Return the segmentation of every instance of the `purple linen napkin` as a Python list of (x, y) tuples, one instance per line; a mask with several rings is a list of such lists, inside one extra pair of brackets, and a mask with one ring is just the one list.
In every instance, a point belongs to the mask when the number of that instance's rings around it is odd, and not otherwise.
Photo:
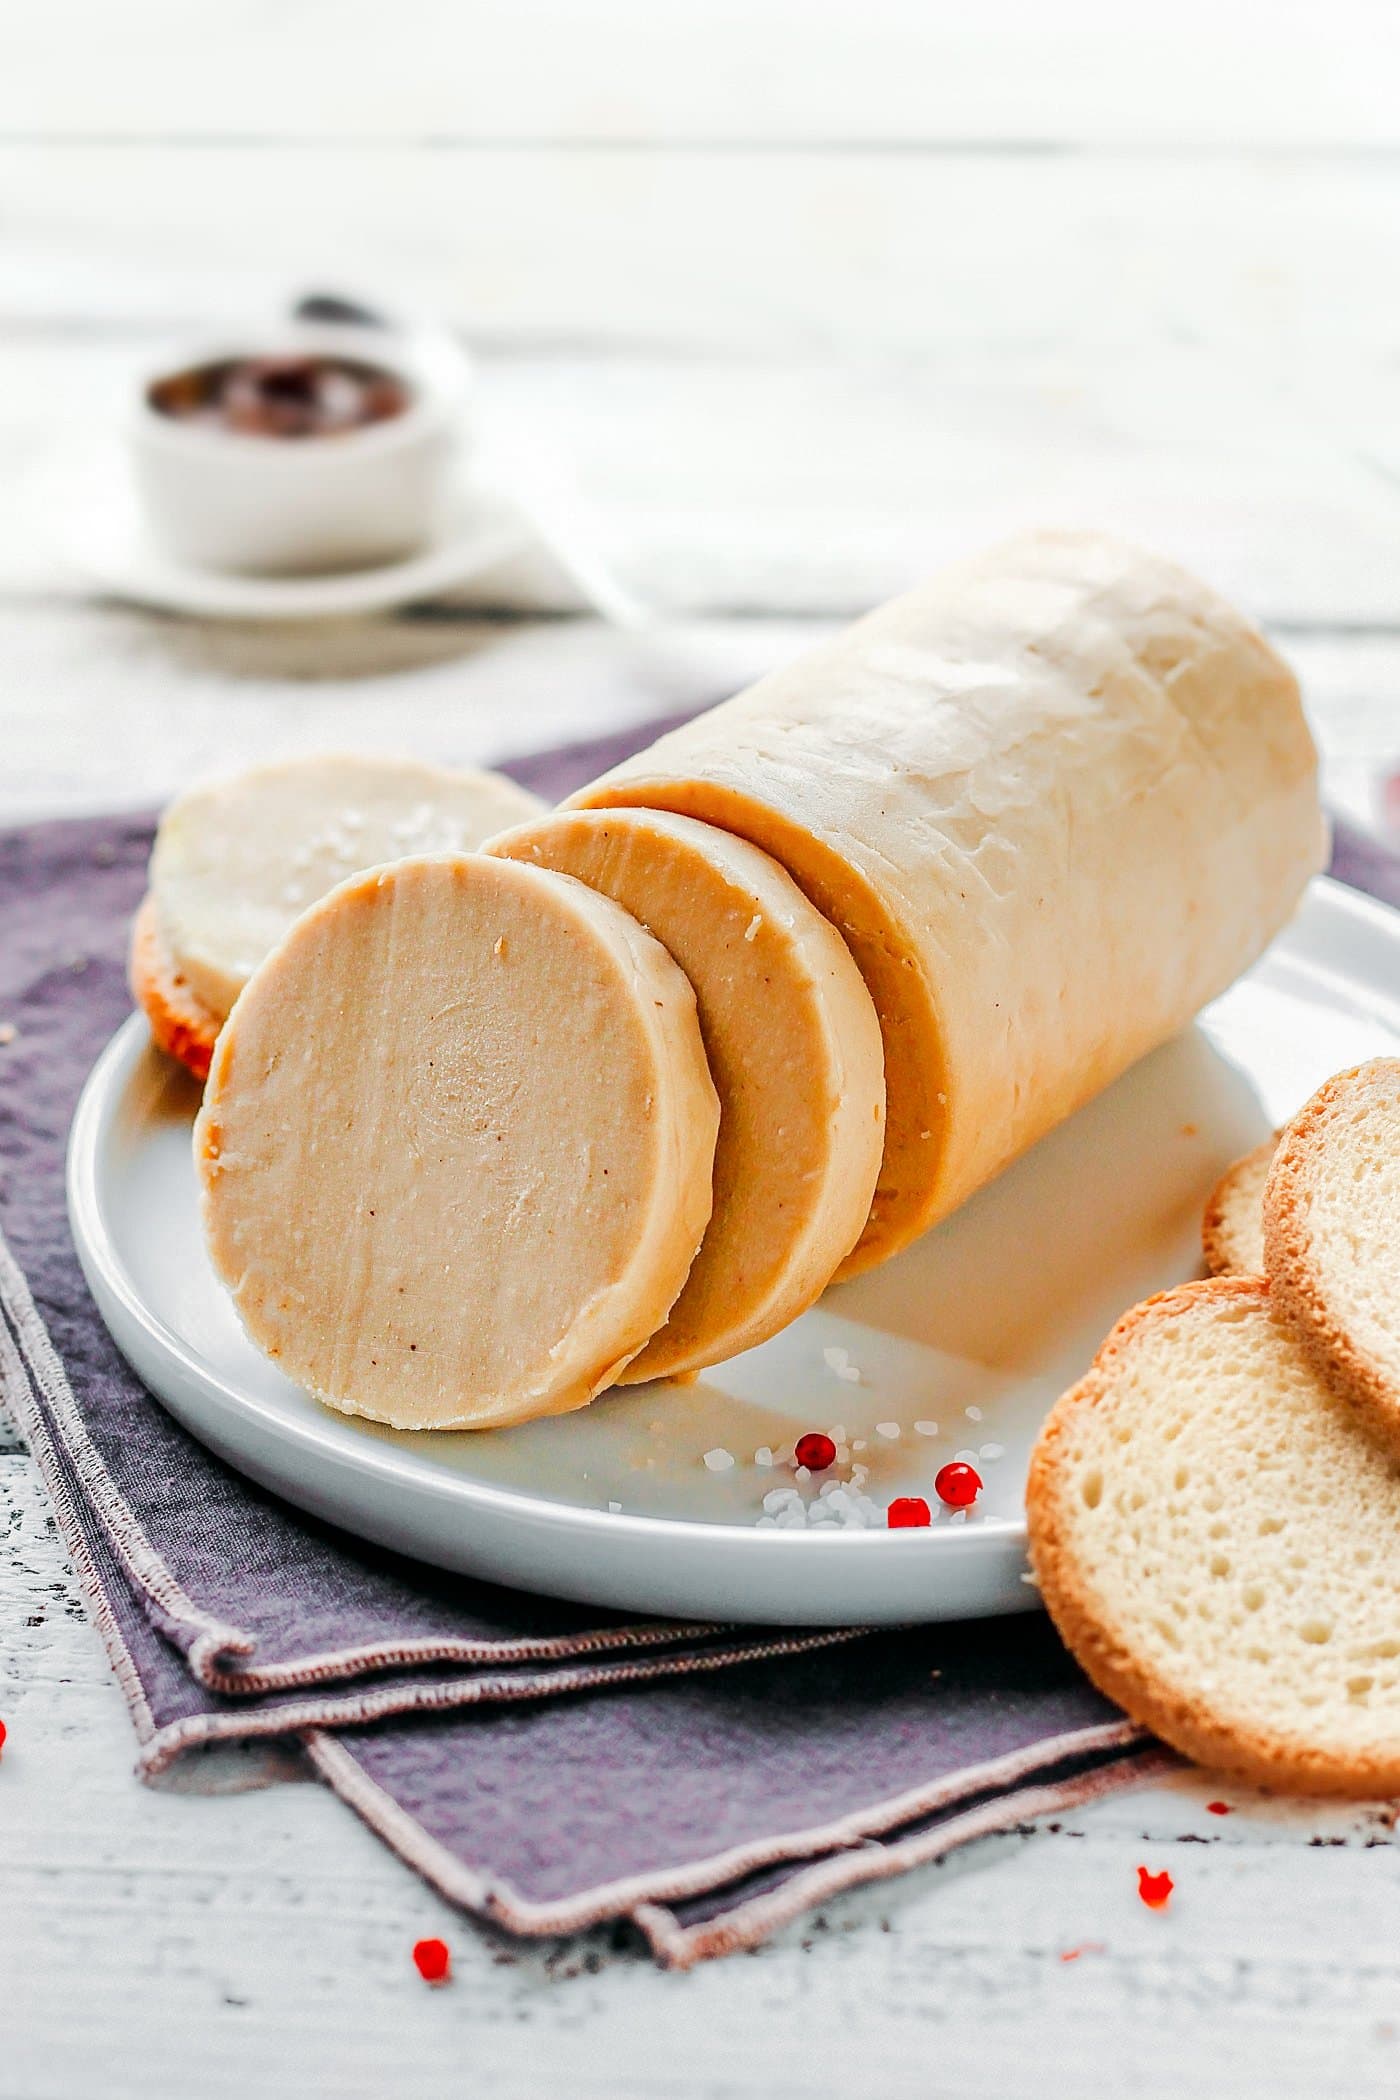
[(0, 1387), (63, 1512), (75, 1512), (94, 1562), (119, 1572), (124, 1685), (144, 1687), (135, 1708), (143, 1771), (153, 1775), (185, 1748), (220, 1738), (281, 1734), (309, 1725), (571, 1688), (630, 1676), (648, 1655), (654, 1668), (704, 1667), (754, 1646), (754, 1636), (645, 1620), (516, 1593), (412, 1564), (294, 1511), (212, 1457), (155, 1404), (112, 1345), (82, 1282), (67, 1226), (62, 1169), (67, 1127), (87, 1068), (130, 1007), (123, 960), (130, 915), (142, 891), (152, 831), (143, 820), (104, 819), (43, 825), (0, 834), (0, 1028), (0, 1246)]
[[(63, 1214), (63, 1147), (77, 1091), (98, 1050), (129, 1009), (123, 968), (127, 923), (143, 887), (150, 825), (121, 818), (38, 825), (0, 835), (0, 1390), (45, 1475), (64, 1537), (128, 1701), (149, 1777), (186, 1748), (223, 1737), (297, 1735), (324, 1776), (406, 1860), (457, 1901), (517, 1932), (560, 1932), (607, 1916), (633, 1916), (663, 1960), (680, 1963), (749, 1943), (840, 1886), (894, 1872), (978, 1834), (1136, 1779), (1159, 1756), (1090, 1689), (1040, 1619), (862, 1636), (858, 1631), (789, 1635), (661, 1624), (509, 1592), (412, 1564), (294, 1512), (211, 1457), (154, 1403), (115, 1351), (85, 1291)], [(659, 732), (652, 724), (628, 737), (535, 757), (512, 770), (555, 797)], [(1337, 870), (1400, 902), (1396, 863), (1343, 838)]]
[(856, 1645), (760, 1658), (706, 1677), (679, 1675), (603, 1694), (449, 1718), (312, 1735), (312, 1760), (341, 1795), (447, 1896), (518, 1934), (575, 1930), (608, 1917), (631, 1917), (663, 1960), (678, 1966), (756, 1943), (790, 1917), (844, 1888), (899, 1872), (977, 1834), (1080, 1802), (1173, 1762), (1087, 1686), (1043, 1616), (868, 1634)]

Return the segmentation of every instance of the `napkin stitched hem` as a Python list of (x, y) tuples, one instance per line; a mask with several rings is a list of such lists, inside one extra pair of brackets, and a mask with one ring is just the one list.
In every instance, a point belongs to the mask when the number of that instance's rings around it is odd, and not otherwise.
[(753, 1661), (777, 1658), (863, 1638), (868, 1629), (854, 1628), (756, 1640), (742, 1645), (589, 1664), (578, 1668), (467, 1677), (427, 1683), (404, 1682), (381, 1688), (291, 1701), (271, 1708), (249, 1707), (246, 1711), (190, 1716), (167, 1725), (146, 1743), (138, 1760), (138, 1771), (148, 1780), (161, 1774), (183, 1751), (217, 1742), (283, 1737), (317, 1727), (336, 1728), (370, 1724), (398, 1716), (443, 1713), (483, 1705), (503, 1705), (721, 1669)]
[(686, 1970), (701, 1961), (756, 1947), (787, 1923), (840, 1893), (932, 1863), (975, 1839), (1021, 1827), (1044, 1815), (1082, 1806), (1117, 1791), (1146, 1783), (1180, 1763), (1171, 1752), (1153, 1748), (1140, 1756), (1115, 1759), (1064, 1781), (995, 1797), (934, 1828), (888, 1844), (872, 1843), (821, 1860), (775, 1889), (746, 1900), (717, 1918), (687, 1927), (666, 1907), (642, 1902), (630, 1914), (645, 1936), (654, 1956), (667, 1967)]
[[(328, 1784), (386, 1844), (447, 1899), (519, 1936), (559, 1936), (624, 1915), (637, 1922), (657, 1958), (676, 1968), (760, 1942), (792, 1917), (847, 1887), (903, 1871), (988, 1831), (1004, 1829), (1143, 1780), (1178, 1764), (1173, 1754), (1156, 1746), (1137, 1756), (1111, 1756), (1060, 1781), (1004, 1794), (952, 1821), (885, 1845), (883, 1833), (1063, 1765), (1151, 1743), (1146, 1731), (1127, 1720), (1067, 1733), (974, 1766), (829, 1822), (754, 1841), (688, 1863), (606, 1883), (548, 1903), (525, 1898), (499, 1878), (477, 1874), (364, 1771), (345, 1742), (314, 1729), (302, 1735), (309, 1758)], [(714, 1893), (768, 1866), (814, 1859), (807, 1871), (726, 1911), (722, 1919), (687, 1928), (661, 1905)]]
[(94, 1562), (68, 1480), (34, 1397), (26, 1364), (0, 1306), (0, 1379), (7, 1410), (23, 1437), (52, 1502), (59, 1533), (79, 1581), (90, 1616), (99, 1633), (127, 1707), (140, 1745), (147, 1745), (158, 1732), (137, 1668), (123, 1637), (120, 1625)]
[[(189, 1654), (192, 1668), (221, 1654), (251, 1654), (256, 1644), (249, 1635), (211, 1618), (188, 1597), (148, 1538), (88, 1437), (64, 1370), (22, 1272), (4, 1238), (0, 1234), (0, 1310), (7, 1314), (29, 1375), (21, 1389), (21, 1411), (39, 1415), (35, 1386), (46, 1403), (55, 1441), (61, 1448), (130, 1583), (148, 1602), (162, 1633), (183, 1626), (197, 1635)], [(25, 1388), (31, 1406), (24, 1410)], [(20, 1420), (27, 1436), (30, 1425)]]

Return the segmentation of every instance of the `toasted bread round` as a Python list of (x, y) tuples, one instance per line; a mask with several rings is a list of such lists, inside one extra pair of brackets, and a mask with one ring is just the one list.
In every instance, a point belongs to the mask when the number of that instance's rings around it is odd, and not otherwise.
[(146, 1014), (156, 1046), (186, 1066), (201, 1082), (207, 1075), (222, 1019), (205, 1005), (173, 960), (161, 936), (154, 900), (148, 893), (133, 922), (129, 964), (129, 984), (134, 999)]
[(1131, 1310), (1106, 1341), (1087, 1376), (1055, 1405), (1032, 1456), (1027, 1499), (1032, 1563), (1044, 1600), (1063, 1638), (1093, 1681), (1135, 1719), (1192, 1759), (1278, 1789), (1366, 1797), (1400, 1791), (1400, 1464), (1367, 1435), (1276, 1314), (1262, 1278), (1218, 1278), (1182, 1286)]
[(1215, 1187), (1207, 1203), (1202, 1222), (1202, 1245), (1207, 1268), (1215, 1275), (1260, 1275), (1264, 1274), (1262, 1207), (1263, 1191), (1278, 1143), (1278, 1131), (1228, 1168)]
[(1357, 1409), (1371, 1429), (1400, 1452), (1400, 1060), (1386, 1058), (1338, 1074), (1321, 1088), (1283, 1133), (1266, 1186), (1263, 1205), (1265, 1265), (1278, 1309), (1318, 1368)]

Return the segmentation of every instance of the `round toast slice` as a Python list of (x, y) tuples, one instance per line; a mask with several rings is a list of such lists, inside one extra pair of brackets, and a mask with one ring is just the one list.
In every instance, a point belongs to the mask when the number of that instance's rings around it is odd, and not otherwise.
[(1190, 1758), (1272, 1788), (1372, 1798), (1400, 1791), (1400, 1463), (1368, 1436), (1271, 1307), (1269, 1286), (1260, 1278), (1218, 1278), (1185, 1285), (1132, 1309), (1109, 1336), (1087, 1376), (1055, 1405), (1032, 1455), (1027, 1498), (1031, 1560), (1053, 1622), (1091, 1679), (1132, 1717)]
[(1263, 1207), (1265, 1266), (1279, 1311), (1319, 1369), (1356, 1408), (1370, 1428), (1400, 1453), (1400, 1060), (1384, 1058), (1344, 1071), (1326, 1082), (1283, 1133), (1266, 1186)]
[(1263, 1275), (1264, 1269), (1262, 1206), (1264, 1188), (1281, 1133), (1276, 1132), (1229, 1167), (1217, 1183), (1207, 1203), (1202, 1222), (1202, 1247), (1207, 1268), (1215, 1275)]
[(146, 1014), (156, 1046), (182, 1064), (201, 1082), (206, 1078), (223, 1018), (207, 1006), (178, 966), (162, 936), (154, 898), (148, 892), (133, 921), (128, 977), (132, 996)]

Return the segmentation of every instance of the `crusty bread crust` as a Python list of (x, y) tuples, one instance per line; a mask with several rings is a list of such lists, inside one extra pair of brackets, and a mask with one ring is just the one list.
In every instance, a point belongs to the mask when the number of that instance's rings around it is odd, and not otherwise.
[(129, 963), (129, 984), (135, 1001), (146, 1013), (156, 1045), (185, 1066), (201, 1081), (207, 1078), (212, 1052), (223, 1021), (200, 1000), (174, 963), (161, 934), (152, 895), (145, 896), (133, 923)]
[(1270, 1305), (1269, 1285), (1257, 1277), (1221, 1277), (1190, 1283), (1153, 1297), (1129, 1311), (1106, 1339), (1086, 1377), (1059, 1400), (1046, 1421), (1032, 1455), (1027, 1490), (1030, 1555), (1035, 1576), (1054, 1624), (1091, 1681), (1132, 1718), (1194, 1761), (1273, 1789), (1359, 1798), (1386, 1796), (1400, 1791), (1400, 1741), (1393, 1755), (1344, 1757), (1306, 1749), (1212, 1713), (1204, 1701), (1174, 1692), (1137, 1658), (1125, 1640), (1103, 1625), (1080, 1574), (1068, 1466), (1062, 1463), (1064, 1440), (1077, 1411), (1103, 1404), (1112, 1391), (1120, 1365), (1148, 1324), (1184, 1317), (1204, 1303), (1234, 1302), (1263, 1309)]
[(1281, 1133), (1276, 1132), (1229, 1167), (1211, 1192), (1202, 1220), (1202, 1246), (1206, 1266), (1213, 1275), (1248, 1275), (1261, 1273), (1256, 1265), (1243, 1251), (1258, 1234), (1263, 1185)]
[(1378, 1059), (1336, 1074), (1319, 1089), (1282, 1135), (1264, 1194), (1265, 1263), (1276, 1309), (1318, 1371), (1338, 1394), (1351, 1402), (1364, 1426), (1400, 1456), (1400, 1390), (1393, 1369), (1381, 1362), (1350, 1333), (1346, 1306), (1336, 1303), (1314, 1255), (1311, 1210), (1319, 1162), (1329, 1145), (1347, 1140), (1336, 1124), (1359, 1107), (1393, 1118), (1400, 1089), (1400, 1059)]

